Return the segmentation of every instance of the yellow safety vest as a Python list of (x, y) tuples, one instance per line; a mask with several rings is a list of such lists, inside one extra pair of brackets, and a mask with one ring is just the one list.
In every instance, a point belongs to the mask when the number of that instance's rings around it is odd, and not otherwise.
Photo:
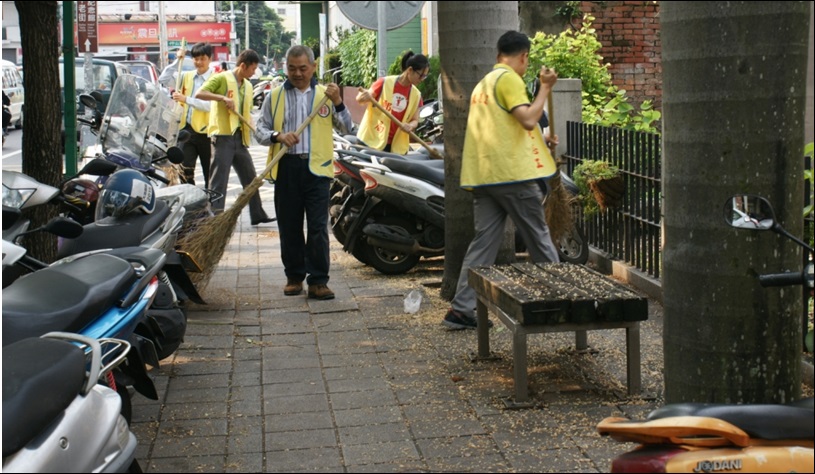
[[(308, 126), (311, 140), (309, 146), (310, 153), (309, 162), (309, 169), (314, 175), (332, 178), (334, 173), (333, 160), (333, 118), (334, 109), (329, 100), (317, 113)], [(282, 131), (286, 104), (284, 86), (279, 86), (271, 92), (270, 105), (272, 112), (274, 130)], [(312, 108), (320, 102), (325, 95), (325, 86), (316, 84)], [(267, 161), (267, 166), (282, 147), (282, 143), (274, 143), (270, 146)], [(266, 178), (275, 180), (277, 176), (279, 162), (270, 171)]]
[[(357, 135), (364, 143), (373, 148), (381, 150), (387, 145), (391, 121), (387, 116), (369, 103), (359, 128)], [(384, 80), (379, 102), (387, 111), (392, 112), (394, 86), (399, 76), (386, 76)], [(410, 135), (398, 128), (394, 135), (391, 145), (391, 152), (401, 154), (408, 153), (409, 147)], [(403, 121), (406, 122), (413, 118), (418, 108), (421, 96), (419, 90), (411, 84), (411, 91)]]
[(472, 93), (462, 157), (462, 166), (460, 180), (461, 187), (467, 189), (480, 186), (527, 181), (551, 176), (558, 170), (545, 143), (538, 126), (528, 132), (509, 110), (505, 110), (496, 100), (495, 93), (497, 81), (504, 74), (517, 74), (503, 67), (497, 67), (479, 82)]
[[(225, 103), (214, 101), (212, 109), (209, 118), (208, 136), (221, 135), (232, 135), (238, 128), (241, 124), (240, 119), (226, 108)], [(244, 98), (243, 102), (242, 115), (247, 122), (251, 122), (251, 110), (253, 105), (251, 84), (248, 80), (244, 80), (243, 83)], [(227, 71), (220, 73), (226, 78), (227, 84), (227, 96), (239, 103), (238, 85), (235, 76), (232, 71)], [(250, 127), (242, 127), (242, 142), (246, 147), (251, 144)]]
[[(205, 133), (209, 124), (210, 112), (193, 108), (191, 116), (191, 126), (197, 133)], [(182, 88), (181, 93), (188, 97), (193, 97), (194, 78), (197, 73), (196, 71), (188, 71), (183, 73), (182, 80)], [(188, 110), (191, 107), (186, 103), (182, 103), (183, 112), (180, 123), (181, 130), (186, 126)]]

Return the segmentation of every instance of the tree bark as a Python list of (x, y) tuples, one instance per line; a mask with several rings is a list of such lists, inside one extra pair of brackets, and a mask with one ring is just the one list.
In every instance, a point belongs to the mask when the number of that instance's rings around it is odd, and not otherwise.
[(808, 30), (811, 2), (663, 2), (661, 13), (664, 79), (663, 258), (665, 390), (667, 402), (781, 403), (800, 398), (801, 323), (802, 303), (800, 288), (764, 288), (759, 285), (757, 274), (801, 270), (802, 249), (792, 241), (775, 233), (737, 230), (725, 225), (722, 206), (731, 195), (748, 193), (764, 196), (772, 202), (779, 221), (792, 235), (801, 236), (803, 200), (803, 133)]
[[(61, 102), (58, 62), (56, 58), (60, 57), (57, 10), (57, 1), (14, 1), (19, 17), (22, 48), (24, 52), (25, 122), (22, 143), (22, 172), (42, 183), (59, 187), (63, 170), (60, 134), (60, 121), (62, 117), (58, 106)], [(26, 247), (31, 255), (45, 262), (52, 262), (56, 257), (56, 236), (41, 231), (26, 238)], [(54, 206), (38, 206), (30, 215), (32, 228), (43, 224), (58, 212)]]
[(454, 2), (438, 2), (438, 15), (440, 36), (439, 45), (442, 72), (445, 133), (444, 139), (445, 151), (445, 267), (440, 296), (449, 300), (453, 297), (465, 253), (474, 233), (472, 199), (471, 194), (460, 188), (461, 155), (463, 146), (471, 92), (479, 81), (492, 69), (497, 57), (496, 43), (499, 37), (508, 30), (517, 30), (519, 23), (517, 2)]

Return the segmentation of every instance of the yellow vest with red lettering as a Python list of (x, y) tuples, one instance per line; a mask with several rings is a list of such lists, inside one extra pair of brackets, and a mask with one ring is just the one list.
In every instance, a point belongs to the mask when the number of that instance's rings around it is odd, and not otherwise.
[[(213, 108), (210, 114), (209, 119), (208, 136), (221, 135), (232, 135), (238, 128), (241, 124), (240, 119), (233, 113), (227, 109), (224, 102), (213, 102)], [(251, 112), (253, 104), (252, 97), (252, 90), (251, 83), (247, 80), (243, 80), (243, 95), (244, 99), (241, 114), (247, 121), (251, 123)], [(227, 84), (227, 92), (226, 96), (235, 101), (236, 106), (240, 104), (237, 81), (232, 71), (227, 71), (220, 73), (226, 78)], [(250, 146), (251, 142), (251, 131), (249, 127), (245, 126), (241, 129), (242, 135), (242, 143), (246, 146)]]
[(510, 111), (505, 109), (496, 101), (495, 92), (498, 79), (504, 74), (517, 74), (503, 67), (497, 67), (481, 80), (472, 92), (462, 157), (460, 184), (462, 188), (468, 189), (481, 186), (521, 182), (552, 176), (558, 169), (544, 141), (539, 127), (535, 127), (531, 130), (526, 130)]
[[(391, 121), (387, 116), (369, 103), (361, 122), (357, 135), (366, 145), (379, 150), (384, 149), (388, 142), (388, 137), (391, 125)], [(385, 109), (392, 113), (393, 94), (395, 84), (399, 76), (386, 76), (384, 80), (379, 102)], [(399, 128), (395, 133), (391, 145), (391, 152), (401, 154), (408, 153), (410, 135)], [(414, 116), (418, 107), (421, 97), (420, 93), (416, 87), (411, 85), (410, 97), (405, 112), (403, 122), (411, 120)]]
[[(206, 133), (210, 117), (210, 112), (193, 108), (191, 116), (191, 126), (197, 133)], [(183, 73), (182, 80), (182, 86), (181, 93), (188, 97), (192, 96), (196, 71), (188, 71)], [(186, 103), (182, 103), (183, 112), (181, 119), (179, 128), (182, 129), (187, 125), (187, 116), (190, 106)]]
[[(310, 131), (309, 155), (309, 169), (314, 175), (332, 178), (334, 173), (333, 160), (333, 115), (334, 109), (329, 100), (318, 112), (311, 121), (308, 127)], [(270, 103), (274, 130), (282, 131), (284, 127), (285, 108), (286, 104), (284, 86), (279, 86), (271, 92)], [(326, 86), (316, 84), (312, 108), (320, 102), (325, 95)], [(283, 146), (281, 143), (274, 143), (269, 149), (267, 160), (267, 166)], [(277, 163), (266, 176), (267, 179), (276, 179), (278, 167)]]

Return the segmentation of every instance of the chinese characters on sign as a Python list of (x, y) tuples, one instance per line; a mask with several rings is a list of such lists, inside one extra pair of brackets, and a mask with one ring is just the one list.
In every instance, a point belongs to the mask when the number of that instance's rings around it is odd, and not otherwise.
[(77, 30), (78, 48), (80, 53), (93, 53), (98, 52), (98, 30), (97, 1), (77, 1)]

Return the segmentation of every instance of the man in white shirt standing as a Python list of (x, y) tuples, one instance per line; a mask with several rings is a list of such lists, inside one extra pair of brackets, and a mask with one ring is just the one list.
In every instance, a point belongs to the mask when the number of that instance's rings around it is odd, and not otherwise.
[(172, 92), (172, 98), (184, 107), (179, 129), (187, 130), (191, 135), (190, 139), (185, 142), (182, 147), (184, 155), (183, 165), (184, 171), (184, 182), (194, 184), (196, 160), (200, 158), (205, 188), (209, 188), (210, 169), (212, 152), (211, 141), (207, 133), (211, 105), (210, 101), (194, 98), (195, 94), (212, 73), (210, 68), (213, 52), (212, 46), (207, 42), (194, 44), (191, 53), (196, 70), (181, 72), (181, 78), (177, 83), (180, 87)]

